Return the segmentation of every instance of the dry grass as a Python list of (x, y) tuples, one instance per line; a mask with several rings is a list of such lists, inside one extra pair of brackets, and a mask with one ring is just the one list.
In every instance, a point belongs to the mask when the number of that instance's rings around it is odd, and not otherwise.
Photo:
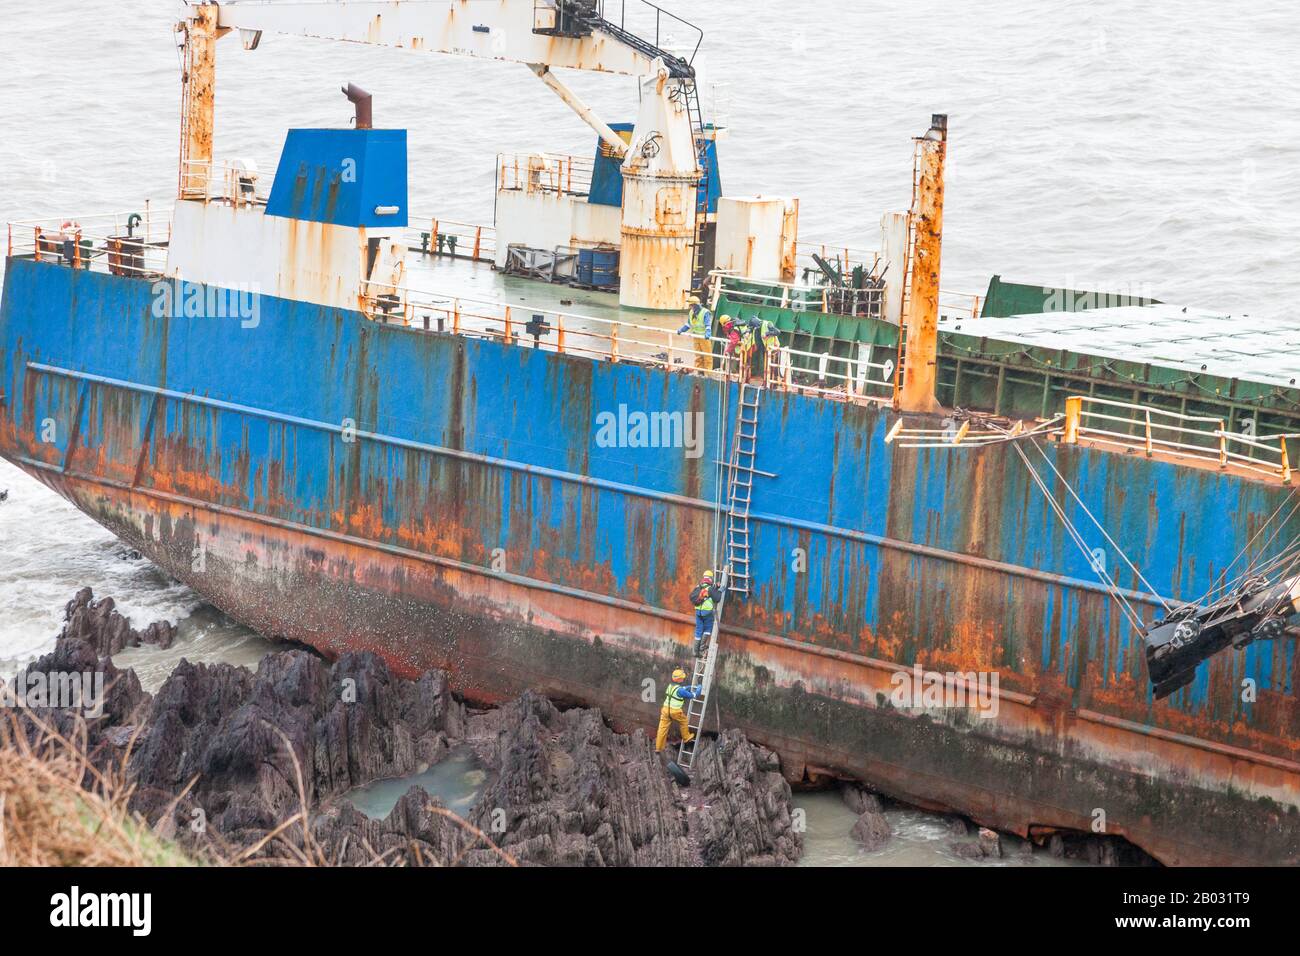
[[(0, 866), (190, 866), (196, 863), (168, 841), (157, 836), (143, 820), (126, 808), (132, 793), (121, 767), (99, 770), (86, 757), (85, 722), (79, 722), (70, 740), (29, 709), (6, 709), (0, 717)], [(31, 737), (23, 731), (24, 723), (35, 730)]]

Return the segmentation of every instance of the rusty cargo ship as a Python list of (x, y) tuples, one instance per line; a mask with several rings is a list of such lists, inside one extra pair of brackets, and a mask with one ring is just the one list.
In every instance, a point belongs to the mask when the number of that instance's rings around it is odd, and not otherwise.
[[(1273, 324), (1145, 300), (1117, 302), (993, 280), (986, 295), (959, 302), (938, 286), (947, 123), (940, 115), (915, 143), (912, 208), (882, 217), (880, 249), (869, 253), (797, 238), (797, 201), (723, 194), (716, 129), (700, 113), (689, 25), (674, 26), (686, 51), (667, 50), (663, 13), (647, 3), (346, 1), (193, 4), (183, 24), (182, 150), (175, 200), (125, 213), (11, 223), (0, 317), (0, 452), (237, 620), (265, 634), (305, 642), (328, 654), (371, 648), (404, 674), (445, 667), (466, 698), (493, 703), (528, 689), (600, 707), (620, 728), (652, 725), (660, 702), (643, 688), (692, 661), (692, 612), (685, 597), (704, 567), (727, 570), (727, 593), (709, 660), (707, 724), (733, 726), (777, 751), (789, 779), (856, 778), (891, 796), (1036, 838), (1063, 830), (1118, 834), (1169, 864), (1300, 863), (1300, 740), (1292, 631), (1211, 654), (1171, 692), (1153, 693), (1143, 649), (1143, 631), (1172, 607), (1216, 591), (1242, 554), (1253, 564), (1297, 537), (1289, 455), (1300, 426), (1300, 389)], [(466, 227), (409, 212), (405, 131), (372, 128), (368, 97), (355, 87), (356, 128), (289, 130), (274, 175), (213, 157), (215, 53), (229, 34), (255, 49), (267, 31), (526, 62), (597, 133), (594, 157), (500, 157), (494, 227)], [(769, 322), (781, 343), (742, 371), (719, 336), (705, 357), (679, 325), (693, 290), (719, 315)], [(635, 124), (605, 125), (550, 70), (554, 66), (639, 76), (642, 96)], [(964, 701), (898, 691), (937, 673)], [(567, 312), (561, 294), (593, 305)]]

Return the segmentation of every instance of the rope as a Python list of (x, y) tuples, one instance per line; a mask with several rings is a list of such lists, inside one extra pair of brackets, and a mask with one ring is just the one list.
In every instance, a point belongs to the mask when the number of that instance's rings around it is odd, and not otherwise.
[[(1297, 488), (1293, 488), (1290, 494), (1277, 507), (1264, 524), (1260, 526), (1233, 560), (1226, 566), (1206, 593), (1197, 603), (1201, 603), (1217, 593), (1221, 594), (1241, 583), (1254, 574), (1267, 573), (1256, 568), (1258, 559), (1252, 559), (1247, 566), (1246, 570), (1229, 582), (1226, 578), (1228, 571), (1250, 550), (1260, 534), (1273, 523), (1280, 511), (1295, 496)], [(1292, 518), (1300, 507), (1298, 500), (1285, 519), (1275, 527), (1269, 538), (1258, 550), (1262, 553), (1275, 540), (1282, 527)], [(1265, 564), (1266, 567), (1276, 566), (1280, 559), (1284, 559), (1290, 550), (1300, 544), (1300, 533), (1288, 543), (1279, 555)]]
[(1060, 521), (1090, 565), (1101, 580), (1110, 595), (1118, 604), (1135, 630), (1142, 631), (1144, 626), (1140, 618), (1104, 568), (1098, 566), (1081, 535), (1050, 491), (1018, 443), (1010, 442), (1011, 446), (1024, 464), (1031, 477), (1055, 512)]
[(720, 437), (718, 453), (715, 466), (715, 496), (713, 525), (712, 570), (720, 570), (721, 503), (722, 501), (724, 476), (724, 459), (729, 457), (729, 452), (725, 429), (725, 415), (726, 397), (729, 390), (729, 384), (725, 376), (721, 381), (718, 390), (718, 396), (715, 426)]
[(1149, 582), (1113, 539), (1080, 498), (1068, 481), (1064, 478), (1051, 460), (1035, 439), (1031, 443), (1056, 477), (1064, 486), (1074, 500), (1101, 533), (1107, 542), (1135, 575), (1140, 583), (1151, 593), (1155, 595), (1167, 613), (1171, 610), (1170, 606), (1153, 586)]

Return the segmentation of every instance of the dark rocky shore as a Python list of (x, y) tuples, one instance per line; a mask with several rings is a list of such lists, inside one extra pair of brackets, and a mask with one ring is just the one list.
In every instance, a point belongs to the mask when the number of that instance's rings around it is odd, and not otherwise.
[[(797, 862), (803, 841), (791, 813), (791, 793), (773, 754), (731, 731), (701, 745), (690, 788), (673, 785), (645, 733), (616, 734), (595, 709), (561, 709), (531, 692), (497, 709), (474, 709), (451, 694), (446, 673), (431, 670), (415, 681), (396, 679), (373, 653), (348, 653), (330, 665), (304, 649), (267, 654), (255, 673), (237, 666), (180, 663), (154, 696), (144, 691), (134, 672), (115, 667), (111, 654), (142, 642), (166, 646), (174, 635), (169, 624), (134, 631), (107, 599), (97, 602), (86, 588), (67, 607), (67, 622), (54, 651), (28, 667), (28, 673), (103, 672), (105, 689), (104, 718), (86, 722), (87, 745), (97, 766), (126, 767), (133, 808), (159, 833), (192, 852), (222, 857), (355, 864), (458, 865), (785, 865)], [(462, 819), (418, 786), (410, 788), (385, 819), (369, 819), (342, 796), (373, 781), (416, 774), (467, 747), (487, 773), (484, 789)], [(42, 717), (69, 733), (79, 724), (74, 711), (45, 711)], [(298, 816), (305, 806), (309, 823), (305, 830)]]
[[(533, 692), (494, 709), (475, 708), (452, 694), (446, 672), (429, 671), (416, 680), (397, 679), (373, 653), (348, 653), (331, 664), (302, 647), (266, 654), (255, 672), (236, 665), (180, 662), (155, 694), (146, 693), (133, 670), (115, 667), (111, 655), (143, 643), (168, 648), (176, 628), (162, 621), (137, 632), (107, 598), (98, 601), (84, 588), (68, 605), (55, 650), (31, 665), (26, 673), (103, 673), (103, 718), (82, 723), (73, 711), (41, 711), (40, 718), (68, 735), (83, 729), (93, 762), (102, 768), (124, 768), (131, 805), (158, 833), (193, 854), (229, 860), (408, 865), (790, 865), (800, 860), (803, 825), (775, 755), (732, 730), (701, 744), (690, 788), (675, 786), (645, 732), (615, 734), (595, 708), (562, 709)], [(469, 752), (486, 778), (472, 805), (455, 813), (418, 785), (407, 790), (382, 820), (366, 816), (344, 795), (378, 781), (406, 778)], [(850, 781), (820, 781), (836, 788), (856, 819), (848, 835), (865, 852), (879, 851), (895, 839), (886, 810), (899, 805)], [(1153, 860), (1124, 840), (1103, 835), (1055, 833), (1040, 840), (1039, 852), (1098, 864), (1151, 865)], [(949, 815), (947, 849), (957, 859), (990, 860), (1033, 855), (1032, 843)]]

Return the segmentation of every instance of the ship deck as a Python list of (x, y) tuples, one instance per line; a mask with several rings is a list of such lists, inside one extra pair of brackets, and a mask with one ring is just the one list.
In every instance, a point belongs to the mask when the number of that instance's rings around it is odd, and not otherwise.
[[(1119, 449), (1290, 482), (1291, 462), (1300, 452), (1300, 335), (1273, 319), (1231, 315), (1158, 303), (976, 318), (978, 298), (966, 296), (941, 307), (938, 398), (949, 409), (981, 409), (1005, 420), (1038, 421), (1081, 440)], [(364, 282), (361, 306), (371, 319), (417, 330), (451, 332), (606, 361), (632, 362), (716, 378), (734, 377), (738, 366), (715, 337), (712, 358), (705, 362), (689, 336), (677, 334), (684, 313), (622, 308), (615, 293), (507, 273), (494, 268), (496, 237), (491, 227), (422, 218), (405, 230), (406, 274), (401, 287)], [(839, 401), (892, 404), (895, 397), (898, 325), (879, 319), (845, 319), (828, 313), (804, 296), (818, 287), (778, 283), (771, 287), (715, 272), (715, 286), (735, 315), (772, 319), (784, 334), (776, 362), (755, 362), (768, 386)], [(9, 226), (9, 253), (84, 268), (153, 277), (167, 274), (171, 216), (165, 204), (145, 205), (143, 218), (104, 213), (76, 221), (34, 220)], [(958, 440), (1002, 441), (1002, 425), (982, 431), (978, 422)], [(952, 443), (942, 428), (910, 433), (912, 444)], [(1061, 425), (1073, 409), (1073, 425)]]
[(1148, 305), (1132, 305), (1067, 312), (1049, 312), (972, 320), (941, 320), (940, 331), (962, 333), (1013, 345), (1078, 355), (1089, 355), (1193, 373), (1204, 373), (1226, 379), (1291, 388), (1300, 380), (1300, 329), (1284, 320), (1157, 303)]

